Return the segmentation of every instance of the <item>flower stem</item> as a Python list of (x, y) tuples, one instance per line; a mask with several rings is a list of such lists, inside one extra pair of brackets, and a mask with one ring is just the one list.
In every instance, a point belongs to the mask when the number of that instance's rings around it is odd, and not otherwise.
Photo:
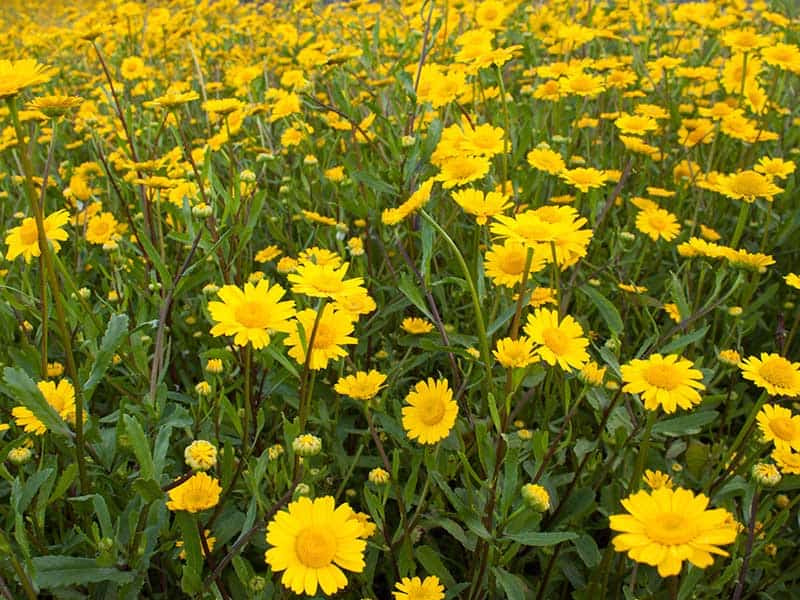
[(647, 419), (639, 452), (633, 474), (629, 483), (628, 490), (629, 495), (638, 489), (641, 482), (641, 478), (649, 451), (652, 428), (656, 419), (656, 411), (648, 411)]
[(481, 354), (486, 370), (486, 384), (491, 390), (492, 382), (492, 363), (490, 354), (487, 334), (480, 301), (475, 284), (473, 280), (468, 267), (458, 247), (452, 239), (446, 232), (424, 209), (420, 209), (420, 214), (430, 223), (445, 240), (452, 250), (458, 262), (469, 289), (472, 299), (473, 306), (475, 313), (475, 322), (481, 349)]
[(737, 246), (742, 237), (749, 213), (750, 204), (743, 201), (741, 204), (740, 210), (734, 232), (733, 236), (731, 240), (730, 247), (736, 249)]
[(16, 104), (16, 96), (6, 98), (20, 149), (20, 155), (25, 177), (25, 188), (27, 197), (36, 221), (39, 248), (54, 302), (56, 317), (65, 354), (67, 372), (75, 388), (75, 430), (76, 438), (75, 447), (81, 492), (85, 494), (89, 493), (90, 487), (85, 465), (83, 421), (84, 413), (83, 399), (72, 347), (71, 333), (68, 326), (59, 282), (56, 276), (45, 230), (43, 208), (36, 197), (33, 184), (33, 166), (24, 139), (24, 132), (21, 125)]

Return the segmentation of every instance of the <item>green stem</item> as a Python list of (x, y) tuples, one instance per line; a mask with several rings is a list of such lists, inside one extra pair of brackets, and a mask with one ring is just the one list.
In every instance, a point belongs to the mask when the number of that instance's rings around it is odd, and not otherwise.
[(656, 419), (656, 411), (648, 411), (647, 419), (634, 471), (628, 487), (628, 494), (635, 492), (640, 486), (642, 475), (649, 450), (650, 445), (652, 428)]
[(75, 447), (81, 490), (84, 494), (89, 493), (90, 487), (85, 465), (83, 421), (84, 414), (83, 397), (74, 358), (70, 331), (67, 322), (60, 285), (55, 272), (45, 229), (43, 209), (35, 195), (33, 180), (33, 166), (24, 141), (24, 132), (21, 125), (16, 104), (16, 96), (6, 98), (20, 149), (20, 155), (25, 177), (25, 191), (36, 221), (39, 247), (53, 298), (56, 312), (56, 317), (65, 354), (67, 372), (75, 388), (76, 417), (75, 422), (76, 443)]
[(487, 334), (480, 301), (475, 284), (473, 280), (468, 267), (458, 247), (452, 239), (447, 233), (424, 209), (420, 209), (420, 213), (437, 231), (445, 240), (452, 250), (455, 255), (468, 286), (470, 292), (475, 313), (475, 321), (481, 349), (482, 359), (484, 363), (486, 371), (486, 383), (489, 389), (491, 389), (492, 383), (492, 364)]
[(750, 203), (742, 201), (738, 217), (733, 236), (730, 243), (730, 247), (736, 249), (742, 236), (749, 214)]

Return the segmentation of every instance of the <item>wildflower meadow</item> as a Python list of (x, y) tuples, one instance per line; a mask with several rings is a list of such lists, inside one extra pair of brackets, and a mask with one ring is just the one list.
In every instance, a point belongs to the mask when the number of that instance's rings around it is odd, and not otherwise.
[(385, 600), (791, 599), (800, 597), (800, 191), (800, 5), (792, 0), (687, 2), (588, 0), (239, 1), (235, 0), (6, 0), (0, 4), (0, 575), (0, 597), (7, 599), (286, 599), (298, 597)]

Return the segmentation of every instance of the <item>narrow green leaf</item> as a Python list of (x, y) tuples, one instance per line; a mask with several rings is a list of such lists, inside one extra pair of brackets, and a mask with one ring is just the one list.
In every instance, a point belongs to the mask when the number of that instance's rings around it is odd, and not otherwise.
[(37, 587), (43, 589), (49, 589), (103, 582), (111, 582), (121, 585), (131, 582), (135, 576), (135, 572), (123, 571), (108, 567), (99, 567), (94, 559), (56, 555), (50, 556), (33, 557), (32, 561), (35, 573), (33, 579)]
[(124, 415), (123, 418), (125, 425), (126, 434), (129, 442), (139, 464), (139, 470), (140, 476), (144, 479), (154, 479), (155, 469), (148, 440), (140, 423), (133, 417), (129, 415)]
[(410, 277), (406, 275), (402, 275), (399, 283), (398, 288), (418, 310), (424, 314), (428, 319), (432, 320), (432, 318), (423, 299), (421, 292), (419, 290), (414, 284)]
[(578, 534), (573, 532), (523, 532), (514, 534), (508, 534), (503, 537), (527, 546), (543, 547), (552, 546), (564, 542), (578, 539)]
[(93, 392), (104, 376), (112, 361), (114, 354), (124, 338), (128, 331), (128, 316), (124, 314), (116, 314), (111, 317), (102, 339), (88, 378), (83, 385), (84, 396), (86, 400), (90, 399)]
[(720, 414), (714, 410), (705, 410), (664, 420), (654, 424), (651, 432), (674, 437), (697, 434), (701, 431), (704, 426), (715, 421)]
[(426, 572), (437, 576), (444, 584), (447, 589), (453, 588), (456, 582), (444, 564), (441, 559), (441, 553), (426, 545), (415, 547), (415, 554), (418, 561), (424, 568)]
[(498, 584), (503, 589), (505, 596), (508, 600), (524, 600), (531, 597), (532, 591), (524, 580), (518, 576), (511, 573), (499, 567), (493, 567), (492, 569)]
[(612, 302), (595, 289), (587, 285), (578, 287), (579, 291), (589, 298), (595, 306), (611, 332), (615, 336), (620, 334), (625, 329), (619, 312)]
[(665, 354), (675, 353), (687, 346), (705, 338), (710, 326), (706, 324), (706, 326), (691, 333), (681, 336), (675, 340), (664, 346), (659, 351), (660, 353)]

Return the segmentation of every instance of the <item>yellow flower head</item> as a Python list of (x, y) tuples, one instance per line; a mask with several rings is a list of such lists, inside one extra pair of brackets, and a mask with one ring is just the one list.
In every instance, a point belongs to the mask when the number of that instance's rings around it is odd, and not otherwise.
[(788, 409), (777, 405), (765, 404), (757, 416), (758, 424), (765, 441), (774, 443), (776, 448), (800, 450), (800, 416), (795, 415)]
[(261, 280), (255, 286), (251, 283), (245, 283), (243, 290), (233, 285), (225, 285), (219, 290), (218, 295), (222, 302), (209, 302), (208, 308), (212, 318), (216, 323), (211, 330), (212, 336), (232, 335), (236, 344), (242, 347), (251, 342), (256, 350), (269, 345), (270, 337), (274, 332), (289, 332), (293, 327), (290, 320), (295, 314), (294, 301), (280, 301), (286, 291), (278, 284), (270, 286), (266, 280)]
[(636, 226), (638, 230), (647, 235), (655, 242), (660, 238), (668, 242), (674, 239), (680, 232), (680, 226), (675, 215), (661, 208), (654, 208), (640, 211), (636, 218)]
[(407, 332), (414, 335), (423, 334), (431, 332), (434, 328), (432, 324), (425, 320), (417, 317), (409, 317), (402, 319), (401, 328)]
[(668, 413), (675, 412), (677, 406), (688, 409), (701, 402), (699, 391), (706, 389), (702, 382), (703, 374), (692, 366), (691, 362), (675, 354), (664, 356), (655, 353), (646, 359), (635, 359), (620, 367), (622, 378), (625, 383), (622, 391), (641, 395), (646, 410), (655, 410), (660, 406)]
[(621, 533), (613, 538), (614, 550), (627, 553), (632, 560), (656, 567), (662, 577), (680, 574), (683, 560), (687, 560), (697, 567), (704, 568), (713, 564), (712, 554), (729, 555), (718, 546), (733, 543), (737, 534), (737, 525), (731, 514), (725, 509), (706, 510), (709, 500), (704, 494), (694, 495), (692, 491), (681, 488), (673, 489), (662, 487), (649, 492), (640, 491), (621, 501), (628, 514), (610, 515), (610, 529)]
[(184, 455), (186, 464), (195, 471), (205, 471), (214, 467), (217, 462), (217, 448), (212, 444), (205, 440), (195, 440), (185, 448)]
[[(37, 387), (50, 405), (64, 421), (74, 424), (76, 419), (75, 392), (73, 385), (67, 379), (63, 379), (57, 384), (51, 381), (41, 381), (37, 383)], [(12, 414), (18, 427), (22, 427), (26, 433), (33, 433), (37, 435), (43, 435), (47, 430), (46, 426), (27, 408), (20, 405), (12, 409)]]
[(649, 469), (645, 471), (643, 478), (644, 483), (653, 490), (664, 488), (673, 488), (673, 482), (670, 476), (660, 471), (653, 471)]
[(220, 486), (217, 479), (210, 476), (204, 472), (198, 472), (181, 484), (168, 491), (169, 501), (165, 504), (169, 510), (175, 511), (182, 510), (194, 513), (209, 509), (217, 505), (221, 491)]
[[(7, 231), (5, 242), (9, 246), (6, 256), (7, 260), (13, 260), (21, 254), (26, 262), (30, 262), (31, 258), (40, 256), (40, 250), (38, 242), (38, 232), (35, 218), (29, 217), (24, 219), (21, 225)], [(44, 218), (44, 230), (46, 239), (51, 243), (53, 250), (57, 253), (60, 249), (60, 242), (68, 239), (68, 233), (61, 228), (69, 221), (69, 216), (66, 210), (60, 210)]]
[(357, 339), (351, 336), (354, 326), (351, 315), (337, 310), (329, 305), (325, 305), (314, 332), (314, 328), (318, 313), (312, 309), (306, 309), (296, 314), (296, 322), (290, 325), (289, 334), (283, 343), (290, 347), (288, 353), (293, 358), (301, 365), (305, 364), (309, 342), (311, 343), (311, 351), (309, 363), (309, 369), (316, 370), (325, 368), (330, 360), (334, 360), (346, 356), (348, 351), (341, 346), (357, 343)]
[(34, 86), (49, 81), (55, 72), (55, 69), (47, 67), (39, 63), (34, 59), (27, 59), (12, 61), (4, 59), (0, 61), (0, 99), (16, 95), (19, 92), (28, 87)]
[(501, 213), (512, 204), (508, 201), (508, 197), (498, 192), (491, 192), (485, 193), (479, 190), (468, 188), (452, 192), (452, 198), (465, 212), (475, 216), (477, 225), (484, 225), (489, 218)]
[(436, 576), (429, 576), (422, 580), (418, 577), (411, 578), (403, 577), (400, 582), (395, 584), (397, 591), (392, 592), (395, 600), (443, 600), (445, 596), (444, 587)]
[(505, 368), (510, 368), (525, 367), (539, 360), (539, 357), (535, 354), (533, 341), (524, 336), (517, 339), (508, 338), (504, 338), (497, 341), (496, 348), (493, 353), (498, 362)]
[(455, 423), (458, 411), (458, 407), (452, 396), (452, 391), (449, 387), (447, 380), (435, 380), (429, 377), (428, 381), (419, 381), (406, 396), (407, 405), (402, 408), (402, 424), (409, 438), (423, 444), (433, 444), (447, 437)]
[(553, 366), (557, 365), (563, 369), (582, 368), (589, 358), (586, 348), (589, 343), (580, 324), (572, 317), (568, 315), (559, 321), (558, 311), (540, 307), (528, 316), (525, 332), (537, 346), (536, 354), (549, 365)]
[(331, 265), (321, 265), (310, 262), (302, 262), (294, 273), (288, 275), (288, 280), (293, 284), (292, 292), (298, 294), (304, 294), (311, 297), (330, 298), (336, 299), (365, 292), (362, 287), (363, 279), (359, 277), (347, 279), (345, 277), (349, 264), (345, 263), (338, 267)]
[(359, 521), (352, 518), (353, 511), (347, 503), (336, 507), (332, 495), (312, 500), (306, 497), (302, 497), (288, 505), (287, 509), (277, 513), (267, 526), (266, 540), (272, 547), (265, 552), (265, 560), (274, 572), (284, 571), (281, 580), (282, 584), (297, 594), (305, 593), (314, 596), (319, 586), (326, 595), (332, 595), (347, 585), (347, 579), (343, 571), (362, 572), (365, 566), (364, 557), (366, 542), (358, 537), (364, 528)]
[(370, 400), (376, 396), (383, 386), (387, 376), (375, 370), (368, 371), (370, 372), (360, 371), (352, 375), (340, 378), (335, 385), (334, 388), (338, 393), (359, 400)]
[(754, 382), (758, 386), (764, 389), (771, 395), (794, 397), (800, 396), (800, 363), (793, 363), (778, 354), (761, 353), (760, 358), (753, 356), (746, 358), (740, 365), (743, 377)]

